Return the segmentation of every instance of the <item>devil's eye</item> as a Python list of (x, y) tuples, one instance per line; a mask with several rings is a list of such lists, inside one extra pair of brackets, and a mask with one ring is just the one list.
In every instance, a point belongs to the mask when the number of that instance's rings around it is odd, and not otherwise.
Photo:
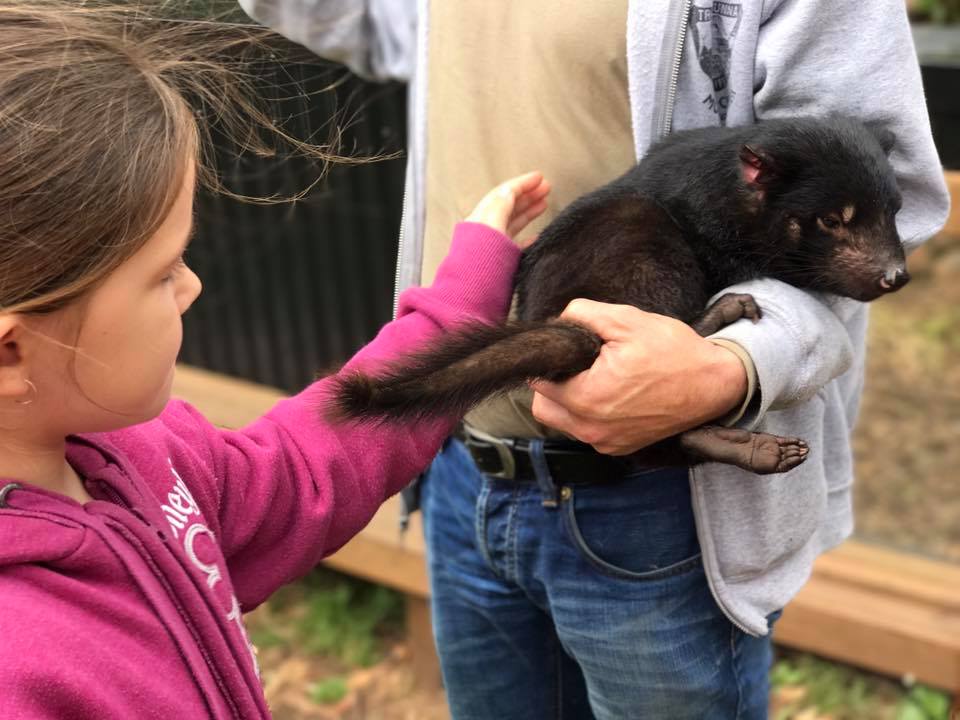
[(824, 216), (817, 218), (823, 226), (829, 229), (835, 229), (840, 227), (841, 221), (839, 217), (835, 214), (831, 214)]

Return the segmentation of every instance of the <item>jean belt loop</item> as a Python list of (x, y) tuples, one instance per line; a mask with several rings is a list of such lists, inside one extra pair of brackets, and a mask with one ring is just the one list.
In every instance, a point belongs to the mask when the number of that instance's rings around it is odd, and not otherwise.
[(559, 491), (551, 475), (545, 456), (543, 439), (538, 438), (529, 440), (529, 455), (536, 479), (543, 496), (542, 505), (548, 508), (556, 508), (559, 504)]

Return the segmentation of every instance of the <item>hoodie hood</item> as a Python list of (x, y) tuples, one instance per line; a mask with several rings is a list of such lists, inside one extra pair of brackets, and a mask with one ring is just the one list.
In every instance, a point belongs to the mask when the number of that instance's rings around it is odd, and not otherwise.
[[(93, 517), (90, 512), (94, 505), (106, 504), (106, 499), (111, 492), (110, 473), (102, 472), (112, 466), (120, 468), (114, 457), (81, 438), (68, 439), (68, 460), (83, 479), (88, 491), (95, 499), (89, 508), (70, 498), (18, 480), (0, 478), (0, 569), (19, 564), (42, 563), (56, 565), (70, 556), (82, 545), (89, 525)], [(123, 497), (115, 492), (115, 497)]]
[[(49, 514), (50, 509), (61, 504), (56, 497), (47, 497), (43, 490), (32, 488), (24, 489), (18, 484), (8, 496), (16, 501), (16, 507), (4, 505), (0, 510), (0, 569), (19, 564), (36, 563), (55, 564), (71, 555), (82, 543), (86, 530), (82, 524), (65, 517)], [(0, 481), (0, 492), (12, 484), (5, 481)]]

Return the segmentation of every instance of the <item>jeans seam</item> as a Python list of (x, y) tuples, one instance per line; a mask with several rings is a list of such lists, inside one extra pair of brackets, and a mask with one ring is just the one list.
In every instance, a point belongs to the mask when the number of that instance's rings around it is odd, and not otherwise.
[(517, 537), (518, 533), (516, 520), (518, 512), (519, 502), (519, 489), (515, 487), (511, 491), (510, 508), (508, 513), (507, 524), (506, 551), (507, 555), (506, 560), (506, 565), (508, 569), (508, 576), (511, 582), (518, 583), (519, 575), (519, 568), (517, 548)]
[(474, 522), (477, 548), (484, 561), (491, 571), (499, 576), (500, 574), (495, 567), (487, 545), (486, 533), (487, 525), (486, 520), (488, 500), (491, 492), (490, 484), (488, 480), (485, 476), (481, 476), (482, 480), (482, 484), (475, 508), (475, 520)]
[(743, 692), (740, 662), (740, 643), (737, 641), (743, 637), (739, 631), (731, 622), (730, 629), (730, 637), (731, 659), (732, 667), (737, 693), (735, 720), (739, 720), (741, 718), (743, 706)]
[(555, 628), (550, 635), (550, 642), (554, 657), (554, 662), (555, 672), (553, 673), (554, 685), (554, 689), (553, 696), (555, 705), (551, 714), (557, 720), (563, 720), (563, 701), (562, 690), (563, 686), (562, 669), (562, 662), (560, 641)]

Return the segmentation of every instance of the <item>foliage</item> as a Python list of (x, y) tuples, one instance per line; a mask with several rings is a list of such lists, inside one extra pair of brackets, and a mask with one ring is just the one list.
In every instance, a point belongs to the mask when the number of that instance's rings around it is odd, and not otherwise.
[(935, 23), (946, 24), (960, 22), (960, 0), (915, 0), (914, 5), (915, 12), (919, 17), (930, 20)]
[(385, 588), (360, 589), (347, 584), (341, 584), (329, 591), (313, 595), (308, 602), (307, 614), (301, 624), (302, 630), (305, 634), (304, 645), (307, 650), (319, 653), (333, 653), (349, 665), (370, 666), (377, 660), (377, 646), (375, 632), (378, 626), (394, 618), (397, 614), (398, 597)]
[(402, 595), (390, 589), (319, 568), (299, 582), (284, 588), (270, 600), (269, 605), (274, 614), (290, 618), (282, 623), (273, 623), (271, 627), (258, 627), (250, 635), (258, 648), (288, 642), (296, 646), (297, 651), (334, 657), (346, 665), (368, 667), (379, 659), (378, 640), (382, 634), (395, 630), (402, 625)]
[(284, 645), (288, 641), (284, 637), (269, 627), (258, 627), (248, 629), (249, 638), (252, 644), (259, 649), (265, 649)]
[[(866, 679), (848, 668), (831, 664), (809, 655), (799, 655), (778, 661), (772, 669), (770, 678), (772, 687), (799, 686), (804, 688), (805, 692), (799, 702), (805, 707), (811, 707), (822, 713), (828, 713), (837, 720), (871, 717), (870, 708), (872, 702), (870, 688)], [(800, 709), (795, 704), (781, 712), (781, 718), (792, 717), (792, 713)]]
[(337, 702), (346, 696), (347, 690), (347, 683), (341, 676), (327, 678), (311, 685), (308, 692), (313, 701), (322, 704), (332, 704)]
[(921, 685), (912, 686), (908, 689), (894, 681), (820, 659), (811, 655), (796, 653), (786, 653), (773, 667), (770, 676), (771, 685), (774, 689), (795, 688), (801, 691), (777, 712), (773, 720), (788, 720), (792, 718), (824, 716), (838, 720), (948, 720), (949, 697), (944, 693)]
[(902, 699), (897, 708), (896, 720), (948, 720), (949, 708), (949, 699), (946, 694), (926, 687), (918, 685), (911, 688), (908, 694)]

